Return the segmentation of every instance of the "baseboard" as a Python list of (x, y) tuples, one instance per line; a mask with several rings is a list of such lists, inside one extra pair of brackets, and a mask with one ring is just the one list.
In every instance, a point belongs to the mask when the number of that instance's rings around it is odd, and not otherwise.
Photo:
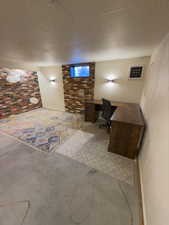
[(144, 212), (143, 197), (142, 186), (141, 177), (139, 163), (137, 158), (136, 163), (136, 171), (137, 171), (135, 175), (135, 182), (137, 190), (139, 204), (139, 208), (140, 224), (138, 225), (146, 225), (145, 222)]
[(144, 199), (145, 199), (144, 195), (144, 191), (142, 177), (142, 173), (139, 161), (138, 162), (138, 169), (139, 175), (140, 179), (139, 177), (140, 181), (140, 187), (141, 193), (140, 191), (141, 195), (142, 207), (142, 211), (143, 217), (144, 225), (147, 225), (146, 214), (145, 202)]

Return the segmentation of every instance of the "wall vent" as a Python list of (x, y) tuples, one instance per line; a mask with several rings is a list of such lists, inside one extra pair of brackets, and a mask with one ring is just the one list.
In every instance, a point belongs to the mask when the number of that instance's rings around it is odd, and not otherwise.
[(143, 77), (143, 73), (144, 67), (142, 66), (134, 66), (130, 68), (129, 80), (130, 79), (141, 79)]

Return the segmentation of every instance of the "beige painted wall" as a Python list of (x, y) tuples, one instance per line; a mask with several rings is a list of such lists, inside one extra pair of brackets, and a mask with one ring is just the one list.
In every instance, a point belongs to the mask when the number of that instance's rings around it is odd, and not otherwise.
[[(39, 68), (40, 72), (38, 74), (39, 83), (40, 87), (41, 94), (43, 107), (50, 109), (62, 111), (65, 111), (64, 102), (63, 84), (62, 75), (61, 66), (54, 66), (52, 67), (43, 67)], [(50, 77), (55, 77), (56, 79), (56, 83), (54, 84), (50, 82), (49, 81)]]
[[(95, 89), (95, 98), (97, 99), (106, 98), (111, 100), (129, 102), (140, 102), (141, 95), (143, 87), (144, 82), (144, 78), (140, 80), (130, 80), (128, 79), (130, 67), (136, 65), (144, 65), (146, 71), (150, 57), (143, 57), (139, 58), (121, 60), (117, 60), (100, 62), (96, 62), (96, 66)], [(62, 111), (64, 110), (64, 99), (63, 84), (61, 66), (53, 66), (51, 67), (41, 67), (40, 70), (41, 74), (39, 74), (39, 81), (42, 98), (43, 106), (50, 109), (54, 109)], [(106, 78), (113, 75), (117, 79), (116, 83), (111, 84), (104, 81)], [(55, 86), (50, 84), (48, 80), (50, 76), (57, 76), (57, 83)]]
[(147, 122), (147, 130), (143, 147), (139, 160), (141, 176), (144, 208), (145, 220), (145, 225), (165, 225), (169, 224), (169, 34), (163, 41), (159, 47), (152, 56), (150, 65), (148, 71), (144, 89), (141, 101), (141, 104), (144, 115)]
[[(95, 97), (96, 99), (100, 99), (103, 97), (110, 100), (139, 103), (140, 101), (144, 82), (144, 78), (139, 80), (128, 80), (130, 68), (131, 66), (140, 65), (145, 65), (145, 69), (146, 71), (150, 58), (151, 57), (140, 57), (142, 58), (138, 58), (119, 60), (106, 61), (100, 62), (96, 62), (96, 70), (95, 91)], [(110, 76), (116, 79), (117, 79), (115, 83), (111, 84), (112, 83), (106, 83), (104, 80)]]

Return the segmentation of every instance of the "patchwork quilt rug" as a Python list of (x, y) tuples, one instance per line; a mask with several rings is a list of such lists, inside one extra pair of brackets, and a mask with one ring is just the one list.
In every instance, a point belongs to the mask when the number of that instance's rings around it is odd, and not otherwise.
[(80, 120), (80, 116), (78, 115), (62, 112), (51, 111), (43, 109), (40, 109), (10, 117), (6, 119), (0, 121), (0, 132), (6, 133), (19, 139), (34, 147), (46, 152), (52, 152), (53, 148), (58, 146), (58, 145), (62, 144), (76, 132), (79, 127)]

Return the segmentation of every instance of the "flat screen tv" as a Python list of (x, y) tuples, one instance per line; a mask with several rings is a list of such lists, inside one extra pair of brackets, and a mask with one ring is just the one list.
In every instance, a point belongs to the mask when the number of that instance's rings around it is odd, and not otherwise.
[(85, 77), (89, 77), (90, 75), (90, 67), (87, 65), (83, 65), (85, 66), (71, 66), (70, 69), (70, 76), (73, 78)]

